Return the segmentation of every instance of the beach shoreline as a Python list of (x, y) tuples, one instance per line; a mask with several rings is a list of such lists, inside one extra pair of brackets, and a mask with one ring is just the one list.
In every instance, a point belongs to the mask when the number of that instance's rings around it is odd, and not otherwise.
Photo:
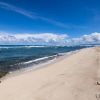
[[(38, 70), (45, 67), (50, 66), (68, 57), (71, 55), (75, 54), (76, 53), (79, 52), (79, 51), (82, 50), (81, 48), (80, 50), (69, 51), (70, 52), (63, 53), (59, 55), (58, 57), (56, 57), (51, 60), (48, 60), (49, 61), (43, 62), (44, 63), (38, 64), (34, 66), (28, 67), (27, 68), (23, 68), (15, 71), (9, 72), (7, 73), (5, 75), (0, 78), (1, 83), (2, 81), (18, 75), (17, 76), (25, 73), (29, 73)], [(83, 48), (84, 49), (84, 48)]]
[(34, 71), (34, 70), (21, 74), (16, 75), (12, 77), (10, 77), (4, 80), (0, 83), (0, 99), (3, 100), (97, 100), (97, 98), (100, 94), (100, 86), (96, 83), (99, 83), (100, 75), (99, 70), (100, 72), (100, 63), (99, 65), (100, 57), (100, 47), (91, 47), (93, 48), (88, 48), (82, 49), (77, 52), (66, 57), (67, 56), (62, 56), (63, 58), (62, 60), (61, 57), (54, 62), (56, 63), (52, 63), (48, 65), (45, 66), (47, 67), (42, 67)]

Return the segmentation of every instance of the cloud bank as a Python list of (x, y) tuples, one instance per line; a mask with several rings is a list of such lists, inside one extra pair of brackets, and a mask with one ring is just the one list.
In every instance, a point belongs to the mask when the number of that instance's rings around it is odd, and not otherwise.
[(33, 34), (27, 34), (29, 33), (23, 34), (18, 34), (2, 33), (1, 31), (0, 36), (0, 44), (11, 44), (16, 45), (14, 44), (23, 45), (61, 45), (59, 46), (67, 45), (67, 46), (71, 45), (75, 45), (88, 44), (100, 44), (100, 33), (94, 32), (96, 33), (92, 33), (88, 35), (84, 35), (78, 38), (72, 38), (66, 34), (62, 34), (48, 33), (41, 33), (37, 34), (39, 33), (35, 34), (37, 33)]
[(95, 32), (93, 33), (92, 33), (88, 35), (84, 35), (79, 38), (74, 38), (71, 40), (75, 42), (73, 43), (80, 44), (100, 44), (100, 33), (96, 32)]
[(47, 33), (33, 34), (12, 34), (4, 33), (0, 33), (0, 44), (21, 44), (36, 45), (65, 45), (69, 42), (69, 38), (68, 35), (64, 34), (60, 35), (61, 34)]

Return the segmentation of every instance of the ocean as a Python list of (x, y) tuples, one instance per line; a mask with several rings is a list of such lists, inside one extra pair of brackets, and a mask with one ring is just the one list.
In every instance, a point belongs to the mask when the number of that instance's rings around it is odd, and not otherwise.
[(68, 46), (70, 47), (66, 46), (34, 46), (30, 45), (32, 46), (28, 45), (0, 45), (0, 72), (10, 72), (25, 68), (33, 66), (31, 67), (34, 67), (39, 64), (44, 63), (44, 62), (52, 60), (60, 56), (61, 56), (65, 53), (72, 51), (78, 50), (84, 48), (86, 48), (86, 46)]

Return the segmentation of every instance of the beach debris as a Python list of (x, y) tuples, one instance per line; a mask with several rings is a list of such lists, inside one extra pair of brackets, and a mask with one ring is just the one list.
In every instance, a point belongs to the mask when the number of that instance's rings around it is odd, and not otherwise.
[(100, 82), (97, 81), (97, 85), (100, 85)]

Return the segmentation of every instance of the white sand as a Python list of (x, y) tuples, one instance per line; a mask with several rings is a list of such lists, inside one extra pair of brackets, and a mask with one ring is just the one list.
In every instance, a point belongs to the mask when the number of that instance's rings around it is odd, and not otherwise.
[(58, 61), (58, 62), (51, 64), (46, 67), (33, 71), (28, 72), (18, 75), (9, 78), (2, 81), (2, 83), (0, 83), (0, 100), (100, 100), (99, 95), (100, 97), (100, 85), (95, 84), (100, 80), (100, 48), (98, 47), (94, 48), (89, 48), (81, 50), (77, 53), (64, 58), (65, 59), (59, 60)]

